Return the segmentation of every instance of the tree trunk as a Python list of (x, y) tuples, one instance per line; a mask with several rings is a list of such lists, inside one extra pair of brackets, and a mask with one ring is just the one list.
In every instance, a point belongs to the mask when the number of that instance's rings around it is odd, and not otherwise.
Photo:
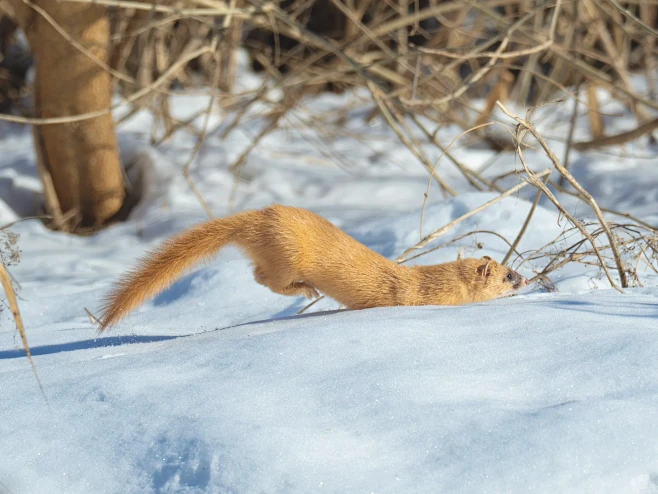
[[(62, 2), (55, 0), (34, 0), (66, 34), (97, 59), (96, 62), (56, 30), (46, 16), (34, 9), (25, 10), (25, 3), (21, 0), (6, 0), (17, 12), (16, 19), (26, 33), (37, 66), (34, 91), (34, 116), (44, 118), (73, 116), (110, 108), (112, 89), (110, 75), (97, 61), (107, 64), (110, 27), (105, 7), (99, 5)], [(99, 227), (115, 215), (122, 206), (125, 194), (117, 141), (112, 115), (108, 113), (98, 117), (75, 122), (36, 126), (34, 134), (45, 188), (50, 179), (58, 204), (47, 204), (50, 214), (60, 212), (70, 220), (62, 228), (73, 229), (79, 226)]]

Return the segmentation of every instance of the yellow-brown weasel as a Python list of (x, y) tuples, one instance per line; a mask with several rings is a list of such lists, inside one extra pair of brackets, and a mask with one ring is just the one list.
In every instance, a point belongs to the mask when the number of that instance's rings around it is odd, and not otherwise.
[(167, 241), (140, 261), (136, 268), (119, 281), (107, 298), (101, 319), (101, 331), (113, 326), (148, 298), (158, 294), (197, 263), (207, 260), (228, 244), (236, 245), (253, 261), (255, 280), (278, 294), (293, 296), (303, 295), (309, 298), (317, 297), (319, 291), (353, 310), (382, 306), (455, 305), (490, 300), (513, 292), (527, 285), (527, 280), (521, 275), (486, 256), (480, 259), (470, 258), (432, 266), (405, 266), (394, 263), (360, 243), (323, 218), (307, 210), (279, 205), (274, 205), (263, 209), (248, 211), (223, 218), (207, 221)]

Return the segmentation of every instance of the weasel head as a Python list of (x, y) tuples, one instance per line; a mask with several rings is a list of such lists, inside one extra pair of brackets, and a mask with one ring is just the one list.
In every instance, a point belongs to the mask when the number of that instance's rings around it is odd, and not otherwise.
[(511, 295), (520, 289), (526, 287), (529, 282), (524, 276), (506, 266), (500, 264), (488, 256), (485, 256), (478, 260), (477, 266), (478, 284), (482, 283), (481, 289), (484, 300), (492, 299)]

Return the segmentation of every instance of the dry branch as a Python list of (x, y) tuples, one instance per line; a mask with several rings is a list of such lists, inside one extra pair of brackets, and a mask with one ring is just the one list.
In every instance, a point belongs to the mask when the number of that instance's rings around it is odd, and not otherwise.
[[(444, 226), (436, 230), (423, 238), (420, 242), (404, 251), (395, 261), (399, 263), (404, 261), (411, 253), (424, 247), (433, 240), (446, 233), (463, 221), (478, 213), (499, 202), (506, 197), (514, 194), (532, 182), (525, 181), (507, 190), (495, 198), (463, 215)], [(534, 175), (534, 177), (541, 178), (550, 174), (550, 169), (546, 169)]]
[(599, 148), (608, 146), (621, 145), (639, 138), (644, 135), (652, 133), (656, 129), (658, 129), (658, 118), (656, 118), (637, 127), (637, 128), (612, 136), (604, 136), (589, 141), (585, 141), (574, 143), (573, 147), (580, 151)]
[(437, 173), (427, 158), (418, 147), (413, 145), (405, 134), (401, 130), (399, 125), (395, 120), (391, 112), (384, 101), (375, 85), (368, 81), (368, 88), (371, 92), (373, 99), (380, 110), (382, 115), (401, 141), (417, 158), (428, 172), (437, 182), (442, 189), (452, 196), (456, 196), (456, 191), (445, 182)]
[(203, 8), (178, 8), (156, 3), (125, 0), (62, 0), (63, 2), (82, 3), (90, 3), (115, 7), (153, 12), (173, 14), (179, 16), (192, 17), (215, 16), (230, 16), (241, 19), (249, 19), (259, 15), (265, 15), (275, 11), (275, 3), (269, 2), (260, 7), (232, 8), (220, 2), (207, 2), (213, 4), (213, 7)]
[[(528, 227), (533, 216), (537, 206), (544, 192), (540, 188), (537, 192), (535, 198), (522, 227), (507, 253), (501, 262), (504, 266), (509, 260), (511, 256), (516, 250), (520, 241), (524, 235)], [(543, 179), (544, 184), (549, 180), (550, 174), (547, 174)]]
[[(559, 161), (557, 157), (534, 127), (528, 121), (524, 120), (508, 111), (506, 107), (499, 102), (498, 105), (505, 114), (514, 120), (523, 128), (530, 132), (540, 144), (555, 167), (566, 180), (584, 197), (592, 209), (600, 223), (606, 232), (614, 255), (621, 283), (623, 288), (629, 287), (626, 274), (616, 242), (608, 225), (596, 201), (578, 182), (573, 176)], [(520, 139), (517, 138), (517, 151), (520, 157), (522, 156), (521, 149), (522, 134)], [(613, 286), (616, 287), (609, 274), (606, 269), (606, 273)], [(545, 185), (541, 186), (537, 184), (546, 193), (547, 189)], [(527, 167), (524, 168), (530, 173)], [(566, 211), (562, 211), (567, 215)]]

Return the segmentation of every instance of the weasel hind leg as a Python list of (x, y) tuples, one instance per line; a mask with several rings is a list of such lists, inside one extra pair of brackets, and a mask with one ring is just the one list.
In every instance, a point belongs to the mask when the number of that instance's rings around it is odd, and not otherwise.
[(254, 276), (256, 281), (260, 284), (268, 288), (275, 293), (288, 296), (294, 296), (301, 295), (311, 299), (319, 297), (319, 294), (315, 288), (306, 282), (298, 281), (290, 282), (278, 279), (276, 276), (269, 275), (261, 266), (256, 266), (254, 269)]

